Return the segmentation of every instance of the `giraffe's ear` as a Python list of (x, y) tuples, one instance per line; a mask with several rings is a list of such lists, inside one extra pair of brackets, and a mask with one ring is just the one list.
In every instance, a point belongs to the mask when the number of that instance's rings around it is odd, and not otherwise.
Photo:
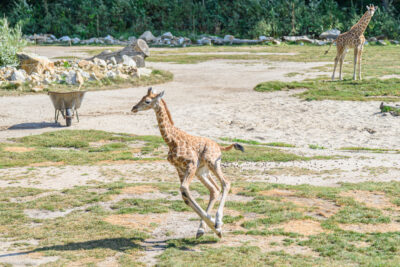
[(157, 96), (157, 98), (161, 99), (164, 95), (164, 92), (166, 91), (164, 91), (160, 92)]
[(147, 95), (156, 94), (156, 90), (153, 90), (152, 87), (149, 87), (148, 90)]

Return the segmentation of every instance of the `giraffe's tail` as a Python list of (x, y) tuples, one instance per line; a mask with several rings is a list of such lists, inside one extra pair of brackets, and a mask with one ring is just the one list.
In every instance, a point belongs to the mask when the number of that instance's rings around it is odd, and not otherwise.
[(326, 55), (329, 51), (332, 46), (336, 41), (335, 39), (330, 45), (328, 49), (325, 51), (324, 55)]
[(224, 147), (220, 146), (221, 151), (228, 151), (232, 149), (233, 148), (237, 149), (235, 150), (241, 150), (239, 151), (244, 152), (244, 147), (241, 145), (237, 143), (233, 144), (232, 144), (226, 147)]

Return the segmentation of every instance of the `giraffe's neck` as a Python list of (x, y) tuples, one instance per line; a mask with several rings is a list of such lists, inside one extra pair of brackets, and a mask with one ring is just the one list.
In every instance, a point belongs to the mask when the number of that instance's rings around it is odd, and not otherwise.
[(367, 27), (371, 19), (371, 16), (368, 11), (361, 17), (361, 18), (358, 22), (358, 23), (353, 26), (350, 31), (354, 32), (356, 35), (360, 36), (363, 34)]
[(175, 136), (176, 132), (176, 128), (173, 124), (172, 120), (169, 115), (167, 109), (167, 107), (164, 101), (160, 101), (159, 105), (154, 109), (156, 114), (157, 119), (160, 132), (164, 140), (170, 148), (176, 145), (176, 138)]

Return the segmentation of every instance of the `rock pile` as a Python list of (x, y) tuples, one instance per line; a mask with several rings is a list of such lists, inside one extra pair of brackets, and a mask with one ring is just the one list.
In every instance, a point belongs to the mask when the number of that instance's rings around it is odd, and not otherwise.
[(25, 36), (26, 40), (31, 43), (44, 44), (52, 44), (79, 45), (77, 44), (84, 45), (96, 44), (113, 45), (120, 45), (125, 46), (137, 40), (133, 35), (126, 40), (116, 39), (110, 35), (108, 35), (105, 37), (98, 37), (100, 38), (94, 37), (86, 40), (82, 40), (77, 37), (72, 38), (68, 36), (64, 36), (57, 38), (51, 34), (35, 34), (33, 35)]
[[(0, 83), (10, 83), (18, 86), (23, 83), (27, 83), (35, 92), (40, 91), (52, 83), (56, 83), (81, 86), (87, 81), (98, 81), (105, 78), (117, 78), (126, 79), (143, 76), (149, 76), (152, 71), (148, 69), (144, 68), (144, 58), (149, 54), (147, 45), (141, 39), (141, 46), (148, 52), (138, 52), (139, 48), (136, 46), (128, 46), (121, 51), (135, 51), (136, 54), (132, 57), (127, 53), (109, 52), (111, 53), (102, 53), (92, 58), (73, 61), (71, 60), (58, 60), (54, 62), (49, 61), (47, 58), (27, 53), (19, 53), (18, 57), (20, 61), (20, 68), (17, 68), (9, 66), (0, 68)], [(100, 56), (109, 54), (116, 55), (105, 59)], [(140, 57), (142, 61), (138, 65), (135, 57)]]
[[(258, 44), (269, 43), (278, 45), (282, 42), (298, 43), (301, 44), (307, 43), (319, 45), (324, 45), (333, 41), (340, 33), (340, 31), (336, 29), (331, 29), (320, 34), (318, 39), (311, 38), (308, 36), (284, 36), (281, 38), (276, 38), (264, 36), (261, 36), (257, 39), (240, 39), (230, 35), (226, 35), (222, 38), (217, 36), (206, 35), (202, 35), (197, 39), (193, 42), (198, 45), (225, 45), (248, 44)], [(88, 45), (93, 44), (116, 45), (121, 45), (125, 46), (137, 42), (137, 38), (134, 35), (125, 40), (121, 39), (116, 39), (110, 35), (98, 38), (92, 38), (85, 40), (81, 40), (78, 38), (71, 38), (68, 36), (64, 36), (57, 39), (53, 34), (44, 34), (38, 35), (34, 34), (26, 37), (28, 41), (36, 43), (44, 43), (49, 44), (53, 43), (64, 44), (79, 44)], [(138, 38), (154, 46), (180, 46), (184, 47), (193, 44), (191, 39), (187, 37), (175, 36), (170, 32), (166, 32), (156, 38), (151, 31), (146, 31)], [(369, 40), (369, 42), (374, 42), (377, 44), (386, 45), (384, 36), (377, 36), (373, 41)], [(395, 44), (399, 44), (399, 42), (394, 40), (389, 40), (390, 43)]]

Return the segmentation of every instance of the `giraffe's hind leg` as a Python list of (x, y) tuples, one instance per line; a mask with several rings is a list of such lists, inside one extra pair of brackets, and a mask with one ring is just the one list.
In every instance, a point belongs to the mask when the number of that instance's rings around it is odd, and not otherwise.
[(195, 176), (197, 169), (197, 164), (193, 163), (198, 161), (195, 159), (194, 161), (187, 163), (186, 166), (181, 168), (178, 172), (180, 176), (181, 184), (180, 190), (184, 201), (187, 205), (191, 207), (210, 228), (212, 230), (218, 235), (221, 234), (215, 228), (215, 221), (210, 215), (206, 213), (203, 209), (195, 200), (190, 193), (189, 186), (191, 182)]
[(217, 232), (219, 232), (218, 236), (222, 238), (222, 230), (221, 228), (223, 224), (222, 220), (223, 216), (223, 210), (225, 203), (226, 198), (229, 192), (231, 184), (229, 180), (225, 178), (222, 172), (221, 165), (221, 161), (220, 156), (217, 160), (211, 163), (211, 161), (208, 165), (210, 169), (216, 177), (220, 180), (222, 187), (222, 195), (216, 215), (215, 222), (215, 228)]
[(337, 52), (334, 62), (334, 68), (332, 76), (332, 81), (334, 81), (335, 75), (336, 70), (338, 62), (341, 60), (342, 55), (344, 51), (343, 47), (341, 47), (341, 46), (337, 44)]
[[(211, 176), (209, 172), (209, 170), (206, 166), (202, 166), (197, 170), (196, 175), (203, 184), (206, 188), (207, 187), (210, 192), (210, 197), (208, 205), (206, 211), (207, 214), (209, 214), (218, 198), (218, 197), (220, 193), (220, 189)], [(203, 220), (201, 218), (199, 228), (195, 237), (198, 238), (205, 234), (205, 229), (206, 225), (205, 225)]]

